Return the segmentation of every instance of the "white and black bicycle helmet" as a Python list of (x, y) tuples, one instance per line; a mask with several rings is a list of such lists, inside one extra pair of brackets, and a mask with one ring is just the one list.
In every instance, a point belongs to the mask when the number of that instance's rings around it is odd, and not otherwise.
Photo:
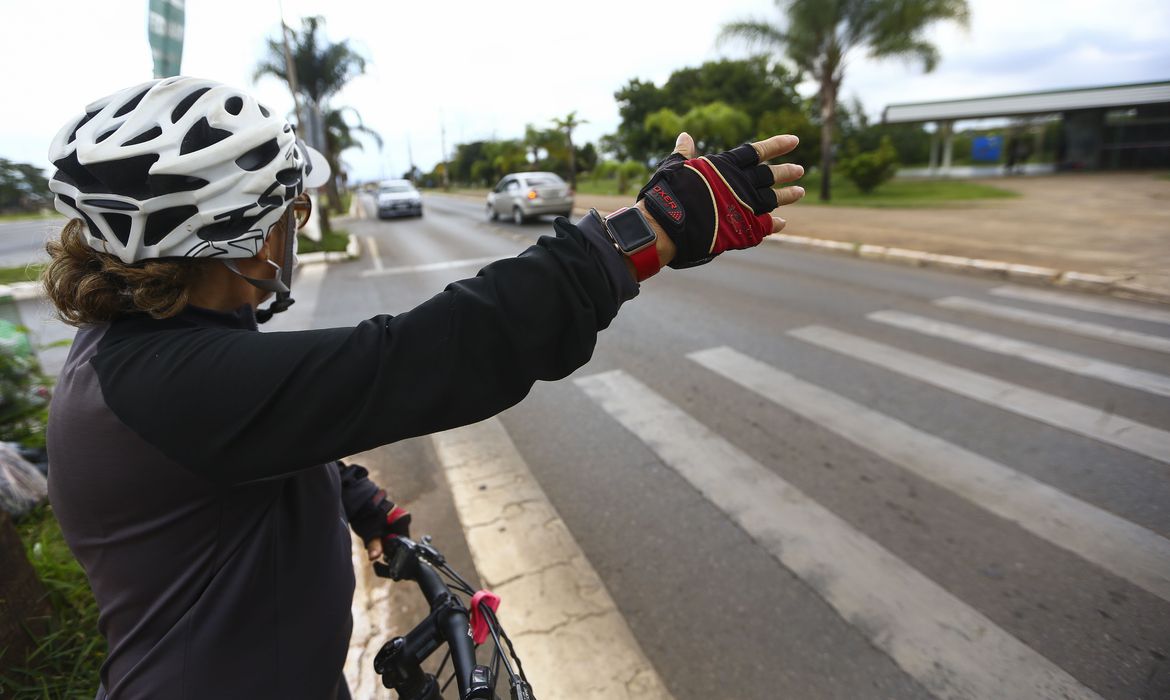
[(175, 77), (147, 82), (96, 101), (61, 129), (52, 143), (49, 156), (56, 170), (50, 181), (59, 213), (84, 220), (88, 245), (130, 263), (154, 258), (193, 257), (248, 258), (258, 253), (270, 228), (302, 189), (322, 185), (330, 173), (323, 157), (299, 141), (290, 123), (274, 115), (244, 91), (209, 80)]

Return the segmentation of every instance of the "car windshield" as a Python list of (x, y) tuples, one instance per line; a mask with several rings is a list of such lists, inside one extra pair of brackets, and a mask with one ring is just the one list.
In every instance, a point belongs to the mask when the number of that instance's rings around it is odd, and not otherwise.
[(413, 187), (409, 185), (389, 185), (381, 188), (381, 193), (404, 193), (413, 191)]
[(538, 175), (536, 176), (526, 176), (525, 179), (526, 183), (530, 186), (560, 185), (564, 182), (554, 175)]

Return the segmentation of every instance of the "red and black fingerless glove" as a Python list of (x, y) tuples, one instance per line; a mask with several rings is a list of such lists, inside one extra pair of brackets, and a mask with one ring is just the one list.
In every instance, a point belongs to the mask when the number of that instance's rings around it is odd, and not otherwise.
[(410, 532), (411, 515), (408, 511), (395, 505), (386, 495), (384, 490), (379, 489), (360, 515), (352, 520), (351, 527), (365, 543), (375, 539), (385, 539), (399, 536), (409, 538)]
[(777, 207), (772, 171), (761, 163), (754, 147), (746, 143), (729, 151), (687, 160), (676, 151), (663, 161), (648, 183), (639, 193), (638, 200), (645, 199), (648, 210), (674, 242), (678, 252), (669, 267), (679, 269), (704, 264), (725, 251), (753, 247), (772, 231), (773, 221), (769, 213)]

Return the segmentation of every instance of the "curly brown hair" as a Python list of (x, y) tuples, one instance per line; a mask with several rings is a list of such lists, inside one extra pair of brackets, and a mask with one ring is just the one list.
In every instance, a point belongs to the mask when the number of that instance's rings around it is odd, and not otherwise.
[(124, 263), (118, 257), (92, 249), (85, 240), (83, 220), (73, 219), (66, 224), (59, 237), (48, 242), (45, 247), (51, 259), (40, 277), (46, 294), (56, 307), (58, 318), (73, 326), (112, 321), (130, 313), (146, 313), (157, 319), (169, 318), (179, 313), (188, 303), (191, 290), (213, 261), (208, 259), (175, 258), (147, 260), (131, 264)]

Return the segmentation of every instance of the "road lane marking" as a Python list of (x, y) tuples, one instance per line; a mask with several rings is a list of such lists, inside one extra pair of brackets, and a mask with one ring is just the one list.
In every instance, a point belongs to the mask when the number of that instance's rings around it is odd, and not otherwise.
[(975, 400), (1163, 462), (1170, 463), (1170, 433), (1111, 413), (1065, 399), (1029, 389), (923, 356), (825, 327), (809, 326), (787, 332), (791, 336), (849, 357), (873, 364), (908, 377)]
[(788, 410), (885, 459), (924, 478), (1066, 550), (1142, 588), (1163, 600), (1170, 601), (1170, 541), (1147, 529), (1073, 497), (1017, 471), (781, 371), (727, 347), (722, 347), (689, 354), (691, 360)]
[(1009, 285), (991, 289), (989, 293), (993, 295), (1051, 305), (1055, 305), (1080, 310), (1166, 324), (1170, 324), (1170, 312), (1112, 300), (1077, 296), (1054, 291)]
[(482, 266), (500, 259), (500, 256), (487, 257), (447, 261), (415, 265), (380, 268), (369, 270), (364, 270), (360, 273), (362, 277), (389, 276), (446, 270), (456, 268), (470, 266)]
[(1101, 324), (1077, 320), (1055, 315), (1033, 311), (961, 297), (946, 297), (934, 300), (933, 304), (948, 309), (971, 312), (1007, 320), (1144, 349), (1160, 352), (1170, 353), (1170, 338), (1115, 328)]
[(1099, 698), (1090, 689), (957, 598), (650, 389), (620, 369), (577, 379), (575, 384), (732, 519), (787, 568), (804, 581), (846, 620), (934, 695), (941, 698)]
[(903, 312), (887, 310), (869, 313), (866, 317), (878, 322), (948, 340), (998, 354), (1016, 357), (1038, 364), (1163, 396), (1170, 396), (1170, 377), (1147, 371), (976, 330)]
[(543, 698), (668, 700), (672, 697), (639, 646), (601, 580), (536, 481), (499, 420), (494, 418), (431, 436), (450, 487), (475, 565), (485, 586), (501, 596), (500, 617), (522, 660), (535, 691)]
[(373, 272), (377, 273), (381, 273), (384, 269), (377, 246), (376, 241), (372, 236), (367, 236), (366, 239), (368, 247), (370, 251), (371, 258), (373, 262), (374, 268)]

